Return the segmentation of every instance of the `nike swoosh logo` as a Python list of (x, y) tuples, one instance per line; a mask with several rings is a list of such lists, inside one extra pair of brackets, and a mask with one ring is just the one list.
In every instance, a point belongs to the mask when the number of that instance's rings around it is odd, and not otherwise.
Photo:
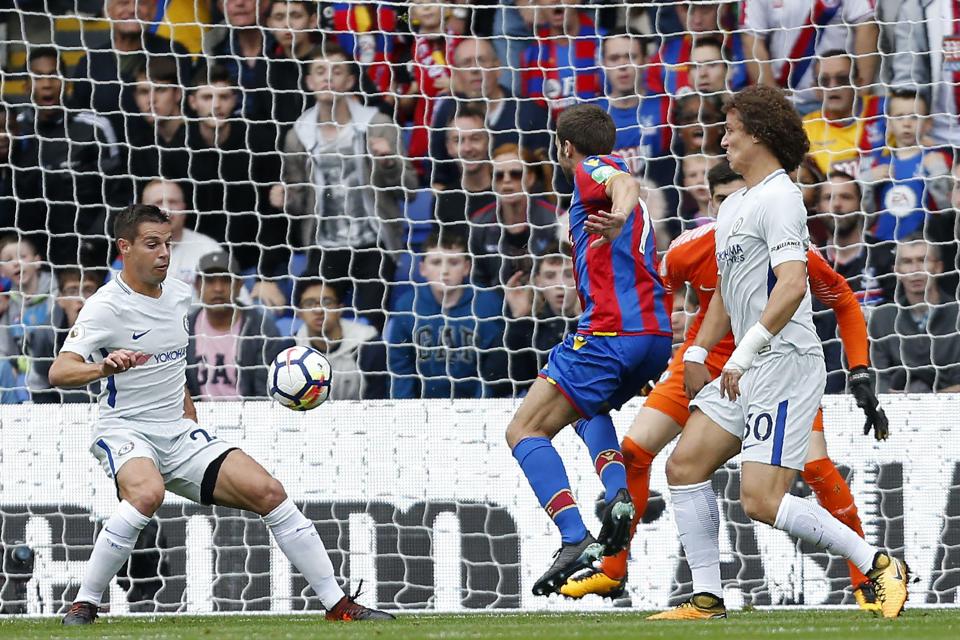
[(312, 524), (310, 524), (303, 527), (299, 528), (295, 530), (295, 533), (298, 533), (309, 528), (311, 528), (315, 526)]
[(899, 581), (904, 579), (903, 578), (900, 567), (900, 563), (893, 559), (890, 560), (894, 563), (895, 571), (895, 579)]
[(119, 538), (125, 539), (129, 539), (129, 537), (127, 536), (123, 536), (112, 531), (108, 528), (104, 526), (104, 529), (106, 532)]
[(744, 451), (757, 446), (764, 443), (755, 443), (747, 446), (743, 446), (741, 450)]
[(138, 340), (145, 335), (151, 331), (152, 330), (147, 330), (140, 333), (138, 333), (134, 332), (132, 336), (133, 341), (134, 340)]

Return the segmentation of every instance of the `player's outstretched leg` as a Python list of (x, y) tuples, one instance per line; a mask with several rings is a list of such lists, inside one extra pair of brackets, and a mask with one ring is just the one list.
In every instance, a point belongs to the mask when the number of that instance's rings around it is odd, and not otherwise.
[(304, 577), (316, 593), (327, 612), (326, 619), (346, 621), (387, 620), (395, 618), (391, 614), (363, 606), (345, 594), (337, 582), (332, 563), (314, 525), (287, 496), (281, 484), (253, 459), (239, 450), (234, 450), (226, 457), (217, 474), (213, 496), (213, 504), (248, 510), (261, 516), (283, 553)]
[[(827, 455), (826, 442), (823, 434), (822, 409), (815, 420), (806, 464), (802, 473), (802, 477), (815, 493), (820, 504), (838, 520), (854, 531), (863, 539), (864, 535), (854, 499), (847, 484)], [(872, 582), (852, 563), (848, 561), (849, 570), (854, 596), (860, 608), (870, 612), (880, 611), (880, 605)]]
[(129, 557), (142, 530), (162, 503), (165, 491), (162, 477), (151, 459), (144, 458), (134, 458), (128, 460), (117, 473), (117, 483), (122, 500), (114, 514), (105, 522), (95, 543), (93, 551), (86, 565), (76, 599), (62, 620), (63, 625), (84, 625), (93, 623), (97, 618), (102, 595), (112, 579)]
[[(621, 442), (621, 449), (626, 470), (627, 487), (635, 508), (635, 514), (631, 522), (630, 539), (635, 535), (636, 529), (647, 508), (650, 492), (650, 469), (655, 456), (680, 433), (680, 427), (672, 417), (656, 409), (644, 406), (637, 415), (628, 433)], [(562, 595), (577, 599), (592, 594), (610, 598), (619, 598), (623, 593), (626, 585), (629, 542), (626, 548), (617, 554), (604, 557), (599, 569), (591, 569), (569, 580), (561, 589)]]
[(600, 557), (602, 548), (588, 532), (570, 488), (564, 465), (550, 438), (579, 417), (564, 397), (546, 380), (539, 378), (535, 382), (507, 429), (506, 437), (513, 454), (541, 505), (560, 530), (562, 544), (551, 567), (533, 584), (534, 595), (548, 595), (557, 591), (571, 575), (589, 566)]
[(605, 506), (601, 520), (601, 529), (597, 540), (604, 547), (603, 556), (610, 556), (625, 550), (630, 540), (631, 526), (636, 510), (627, 488), (627, 480), (623, 457), (612, 420), (608, 414), (601, 414), (589, 419), (580, 419), (575, 426), (575, 431), (586, 444), (596, 471), (605, 488)]

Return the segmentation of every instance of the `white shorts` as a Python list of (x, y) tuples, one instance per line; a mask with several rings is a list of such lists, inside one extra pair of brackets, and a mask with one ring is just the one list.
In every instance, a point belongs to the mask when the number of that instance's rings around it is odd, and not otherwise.
[(691, 411), (695, 406), (720, 426), (742, 441), (741, 461), (749, 461), (802, 470), (805, 465), (813, 423), (820, 406), (826, 378), (824, 360), (820, 355), (788, 353), (763, 358), (743, 375), (740, 381), (740, 395), (734, 402), (720, 396), (720, 377), (704, 387), (690, 403)]
[(152, 423), (127, 420), (113, 420), (100, 423), (96, 426), (94, 440), (90, 450), (100, 463), (108, 476), (116, 481), (116, 475), (125, 463), (134, 458), (146, 458), (153, 461), (163, 478), (166, 489), (200, 504), (210, 504), (216, 477), (209, 478), (205, 487), (204, 480), (210, 465), (221, 460), (230, 451), (237, 448), (221, 440), (190, 419), (183, 418), (179, 421), (167, 423)]

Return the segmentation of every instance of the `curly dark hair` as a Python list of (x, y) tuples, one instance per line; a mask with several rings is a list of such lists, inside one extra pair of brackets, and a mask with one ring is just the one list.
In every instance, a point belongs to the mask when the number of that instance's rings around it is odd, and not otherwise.
[(772, 152), (786, 171), (791, 172), (799, 166), (811, 147), (800, 116), (781, 89), (765, 86), (751, 86), (740, 91), (727, 99), (724, 108), (724, 114), (735, 110), (743, 124), (745, 131), (756, 138)]

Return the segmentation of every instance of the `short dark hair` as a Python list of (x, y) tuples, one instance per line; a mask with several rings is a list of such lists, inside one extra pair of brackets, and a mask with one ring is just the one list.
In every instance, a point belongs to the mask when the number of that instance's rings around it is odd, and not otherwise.
[(707, 179), (710, 192), (712, 196), (716, 187), (731, 183), (739, 180), (743, 180), (743, 177), (732, 169), (727, 158), (723, 156), (707, 173)]
[(52, 46), (44, 45), (46, 46), (31, 47), (28, 55), (27, 68), (29, 70), (32, 64), (38, 60), (45, 59), (52, 59), (60, 75), (64, 75), (63, 61), (58, 49)]
[(723, 41), (719, 37), (708, 35), (703, 36), (697, 36), (692, 43), (691, 50), (701, 47), (708, 46), (716, 47), (721, 52), (721, 58), (725, 59)]
[(942, 262), (942, 251), (940, 245), (934, 242), (930, 242), (924, 235), (922, 231), (916, 231), (897, 241), (897, 248), (910, 244), (923, 243), (927, 246), (928, 254), (932, 259)]
[(827, 181), (833, 178), (850, 182), (856, 187), (858, 195), (858, 199), (862, 198), (862, 188), (860, 184), (853, 175), (845, 171), (838, 169), (833, 169), (826, 175)]
[(198, 87), (212, 85), (216, 83), (224, 83), (235, 87), (237, 83), (226, 66), (218, 62), (209, 63), (209, 64), (201, 62), (197, 67), (193, 75), (192, 82), (192, 87), (195, 91)]
[(133, 242), (138, 234), (140, 224), (145, 222), (170, 223), (169, 215), (154, 205), (135, 204), (124, 208), (117, 214), (114, 220), (113, 229), (115, 239), (123, 239)]
[(168, 55), (156, 55), (150, 57), (136, 68), (135, 73), (136, 78), (143, 77), (150, 82), (164, 84), (180, 84), (181, 80), (179, 76), (179, 66), (174, 56)]
[(565, 242), (561, 244), (557, 239), (547, 244), (540, 255), (535, 256), (532, 277), (539, 275), (544, 266), (549, 264), (562, 263), (567, 259), (571, 259), (571, 247)]
[(270, 0), (269, 5), (268, 12), (272, 10), (273, 7), (280, 4), (285, 4), (294, 3), (303, 4), (310, 15), (315, 14), (317, 9), (315, 1), (309, 0)]
[(447, 123), (448, 128), (452, 128), (456, 119), (461, 118), (470, 118), (479, 119), (482, 125), (485, 125), (486, 119), (486, 112), (482, 106), (469, 102), (460, 102), (450, 117)]
[(106, 269), (102, 268), (89, 268), (64, 267), (55, 269), (55, 274), (57, 279), (58, 287), (62, 289), (66, 280), (71, 279), (78, 279), (81, 283), (85, 280), (91, 280), (97, 283), (98, 289), (105, 282), (107, 273)]
[(787, 172), (793, 172), (800, 164), (811, 147), (801, 118), (782, 89), (767, 86), (757, 85), (748, 87), (727, 98), (724, 108), (725, 113), (736, 110), (746, 132), (755, 137), (773, 154)]
[(922, 101), (928, 114), (929, 112), (929, 104), (925, 95), (919, 92), (915, 88), (907, 87), (894, 87), (889, 90), (887, 98), (887, 107), (889, 107), (889, 101), (893, 99), (904, 99), (918, 101), (916, 100)]
[(309, 289), (316, 286), (324, 287), (329, 289), (335, 293), (338, 303), (342, 303), (345, 297), (345, 292), (344, 287), (340, 284), (325, 280), (321, 278), (301, 278), (296, 280), (293, 295), (293, 302), (295, 307), (299, 309), (304, 293)]
[(564, 110), (560, 115), (557, 121), (557, 135), (560, 145), (568, 140), (578, 152), (587, 156), (609, 155), (613, 150), (616, 136), (616, 126), (612, 118), (605, 110), (594, 104), (576, 104)]
[(633, 33), (623, 29), (614, 29), (601, 39), (601, 58), (605, 52), (606, 43), (613, 38), (627, 38), (632, 42), (639, 43), (642, 57), (648, 58), (647, 45), (649, 39), (645, 36)]
[(465, 253), (469, 247), (467, 236), (462, 230), (460, 225), (454, 225), (448, 228), (446, 227), (441, 227), (433, 231), (422, 245), (422, 253), (426, 253), (434, 249), (461, 250)]

